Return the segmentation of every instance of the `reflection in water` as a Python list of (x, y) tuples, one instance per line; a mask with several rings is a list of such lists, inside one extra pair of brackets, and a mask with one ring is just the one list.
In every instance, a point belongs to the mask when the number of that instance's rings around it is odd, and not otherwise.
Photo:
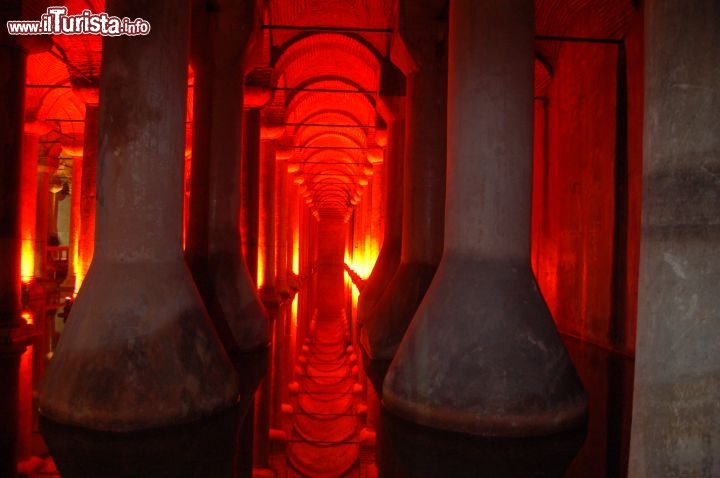
[(584, 429), (551, 436), (535, 438), (485, 438), (464, 434), (440, 431), (424, 427), (402, 420), (383, 409), (381, 417), (381, 428), (378, 434), (378, 442), (382, 444), (383, 454), (377, 457), (381, 477), (408, 478), (484, 477), (493, 478), (519, 478), (562, 477), (571, 461), (581, 446), (585, 437)]
[(233, 409), (222, 414), (187, 425), (143, 432), (117, 434), (98, 432), (60, 425), (45, 419), (40, 422), (41, 432), (53, 457), (58, 470), (63, 478), (130, 478), (149, 476), (181, 478), (233, 477), (233, 459), (238, 409)]
[(564, 337), (565, 345), (585, 387), (588, 397), (589, 408), (588, 435), (585, 443), (572, 463), (566, 475), (567, 478), (621, 478), (627, 475), (632, 407), (632, 400), (634, 363), (633, 359), (575, 339)]
[(132, 478), (144, 476), (183, 478), (222, 478), (235, 476), (248, 460), (242, 454), (247, 452), (242, 445), (248, 440), (247, 430), (243, 430), (242, 421), (248, 415), (254, 391), (267, 370), (267, 350), (263, 348), (235, 355), (231, 358), (240, 378), (240, 399), (234, 408), (208, 418), (184, 425), (131, 433), (114, 433), (100, 432), (63, 425), (41, 418), (40, 430), (62, 478)]

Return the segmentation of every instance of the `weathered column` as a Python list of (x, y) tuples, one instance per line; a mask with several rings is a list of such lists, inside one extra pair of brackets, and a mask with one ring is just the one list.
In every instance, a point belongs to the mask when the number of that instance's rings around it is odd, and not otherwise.
[[(276, 336), (278, 325), (278, 298), (275, 286), (276, 265), (275, 250), (275, 179), (277, 139), (280, 131), (264, 122), (261, 117), (259, 181), (260, 188), (258, 214), (259, 226), (258, 233), (258, 287), (261, 298), (268, 311), (271, 321), (271, 336)], [(255, 444), (254, 467), (269, 468), (270, 441), (269, 437), (273, 414), (273, 370), (270, 370), (261, 384), (255, 398), (255, 431), (254, 440)], [(277, 344), (274, 340), (272, 345), (268, 350), (268, 362), (274, 369)]]
[(82, 155), (76, 156), (72, 156), (72, 168), (70, 186), (70, 229), (68, 249), (68, 271), (65, 279), (60, 286), (61, 291), (68, 296), (72, 297), (75, 291), (79, 244), (80, 228), (81, 183), (82, 179)]
[(366, 357), (371, 360), (367, 367), (368, 373), (379, 392), (387, 367), (434, 275), (442, 253), (443, 199), (445, 186), (447, 55), (445, 35), (447, 26), (441, 13), (447, 2), (403, 2), (400, 11), (400, 40), (396, 40), (393, 53), (397, 63), (407, 76), (407, 92), (405, 144), (402, 251), (400, 265), (374, 309), (366, 316), (361, 334), (361, 341)]
[(22, 149), (20, 194), (21, 201), (19, 205), (20, 209), (21, 233), (22, 239), (21, 278), (24, 283), (30, 283), (34, 277), (34, 267), (35, 259), (34, 254), (36, 238), (37, 187), (39, 144), (39, 137), (41, 133), (47, 132), (39, 121), (25, 122), (25, 131), (23, 136)]
[[(0, 31), (0, 53), (0, 96), (3, 106), (3, 112), (0, 116), (0, 189), (2, 193), (0, 204), (0, 289), (0, 381), (3, 385), (0, 391), (0, 476), (16, 477), (18, 418), (18, 374), (20, 359), (32, 329), (21, 317), (21, 289), (20, 285), (21, 269), (21, 230), (20, 226), (21, 150), (23, 135), (25, 60), (25, 53), (14, 37), (9, 36), (6, 29)], [(4, 26), (6, 21), (21, 19), (21, 1), (7, 1), (0, 10), (0, 23)]]
[(692, 8), (680, 0), (649, 1), (645, 5), (645, 111), (641, 248), (634, 396), (629, 476), (640, 477), (718, 476), (720, 472), (720, 379), (718, 360), (720, 353), (719, 286), (720, 280), (720, 202), (718, 179), (720, 164), (720, 36), (718, 3), (713, 0), (693, 2)]
[(275, 193), (276, 147), (275, 135), (269, 127), (262, 125), (261, 130), (260, 165), (259, 171), (260, 183), (259, 214), (259, 241), (258, 286), (263, 296), (273, 294), (275, 290), (275, 277), (276, 271), (275, 248)]
[[(95, 79), (93, 86), (74, 86), (73, 92), (85, 103), (86, 115), (83, 136), (83, 143), (69, 148), (63, 147), (64, 152), (72, 155), (72, 169), (70, 187), (70, 231), (68, 257), (68, 273), (64, 281), (61, 285), (63, 292), (70, 296), (77, 292), (91, 260), (94, 240), (94, 232), (97, 152), (98, 132), (99, 79)], [(83, 197), (83, 165), (91, 162), (89, 166), (91, 178), (87, 178), (91, 192), (87, 197)], [(84, 234), (85, 260), (87, 265), (83, 267), (81, 256), (81, 234)], [(82, 221), (82, 212), (85, 212), (86, 221)], [(83, 231), (83, 222), (86, 227)], [(85, 152), (89, 148), (89, 154)]]
[(448, 160), (444, 252), (438, 271), (390, 367), (383, 387), (383, 403), (388, 410), (409, 420), (436, 428), (482, 435), (518, 436), (547, 434), (585, 423), (586, 407), (584, 392), (534, 280), (530, 264), (530, 226), (533, 114), (533, 1), (527, 0), (476, 3), (471, 0), (454, 0), (450, 6), (448, 125)]
[(98, 100), (93, 103), (86, 103), (86, 109), (82, 166), (82, 173), (80, 177), (80, 219), (78, 243), (78, 266), (76, 272), (75, 293), (79, 290), (86, 276), (93, 258), (95, 243), (96, 203), (97, 170), (99, 133), (98, 129), (99, 119)]
[(50, 198), (48, 212), (48, 244), (54, 246), (59, 244), (59, 238), (57, 225), (59, 202), (58, 194), (62, 193), (63, 183), (57, 176), (53, 175), (50, 179), (49, 186)]
[(258, 234), (259, 182), (260, 146), (260, 110), (256, 107), (250, 107), (245, 110), (243, 125), (243, 146), (241, 204), (242, 204), (241, 217), (244, 234), (242, 234), (243, 243), (245, 250), (245, 259), (253, 283), (257, 285), (258, 277)]
[[(371, 250), (375, 254), (379, 255), (383, 233), (384, 204), (385, 168), (384, 162), (379, 162), (372, 165), (372, 177), (369, 184), (372, 192), (372, 200), (371, 221), (369, 233), (366, 237), (366, 248)], [(372, 271), (367, 271), (368, 275)]]
[(288, 218), (288, 203), (287, 178), (288, 174), (287, 169), (287, 162), (288, 158), (281, 155), (279, 150), (276, 155), (277, 160), (276, 167), (276, 215), (275, 219), (276, 227), (276, 259), (277, 263), (276, 276), (276, 287), (279, 293), (285, 298), (289, 295), (288, 286), (287, 238)]
[(273, 401), (272, 426), (278, 430), (282, 427), (282, 405), (287, 395), (286, 364), (288, 351), (287, 330), (290, 308), (288, 281), (287, 254), (287, 225), (288, 221), (287, 186), (287, 163), (288, 157), (276, 150), (275, 200), (276, 206), (275, 210), (276, 240), (275, 248), (276, 266), (275, 286), (278, 295), (279, 305), (275, 326), (273, 368)]
[(38, 161), (37, 178), (36, 220), (35, 249), (35, 275), (38, 279), (42, 280), (46, 279), (47, 267), (47, 251), (49, 235), (50, 211), (51, 196), (50, 187), (50, 177), (57, 169), (59, 163), (58, 156), (61, 150), (59, 147), (52, 147), (47, 152), (45, 156), (41, 156)]
[(216, 337), (182, 256), (182, 209), (189, 1), (109, 0), (107, 14), (148, 20), (153, 33), (142, 37), (106, 37), (104, 44), (100, 100), (101, 138), (98, 159), (96, 241), (93, 262), (77, 298), (41, 389), (39, 411), (50, 420), (100, 430), (127, 431), (189, 422), (235, 405), (239, 386), (233, 370)]
[[(196, 92), (199, 96), (194, 109), (199, 112), (195, 136), (191, 199), (194, 204), (189, 235), (203, 234), (203, 225), (207, 228), (206, 250), (201, 242), (194, 239), (188, 242), (191, 270), (215, 326), (231, 359), (242, 353), (267, 346), (269, 341), (267, 319), (249, 275), (241, 250), (240, 223), (240, 193), (243, 97), (241, 61), (245, 46), (251, 32), (254, 6), (253, 2), (230, 2), (220, 1), (216, 12), (205, 13), (207, 42), (202, 42), (199, 31), (195, 30), (194, 39), (206, 47), (196, 54)], [(204, 19), (197, 17), (195, 25)], [(202, 188), (206, 194), (198, 194)]]
[[(390, 98), (384, 98), (381, 103), (394, 106), (387, 106), (382, 109), (387, 112), (388, 134), (384, 165), (384, 235), (381, 249), (374, 267), (370, 275), (367, 279), (358, 299), (358, 322), (361, 327), (392, 279), (400, 261), (402, 238), (403, 193), (403, 181), (404, 133), (405, 125), (403, 116), (404, 110), (404, 102)], [(377, 182), (374, 186), (380, 186)]]

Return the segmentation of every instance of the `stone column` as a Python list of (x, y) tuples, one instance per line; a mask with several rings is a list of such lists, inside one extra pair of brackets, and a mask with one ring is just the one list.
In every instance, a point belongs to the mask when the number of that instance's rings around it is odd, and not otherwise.
[(36, 245), (36, 228), (38, 172), (39, 136), (48, 130), (43, 131), (42, 123), (35, 121), (25, 123), (25, 131), (23, 136), (21, 169), (20, 198), (20, 216), (22, 241), (21, 278), (24, 283), (30, 283), (34, 277), (34, 264), (35, 260), (34, 253)]
[[(207, 250), (197, 247), (199, 240), (188, 241), (193, 245), (191, 270), (212, 319), (230, 357), (235, 360), (238, 355), (254, 349), (267, 347), (269, 339), (267, 318), (258, 298), (241, 251), (240, 222), (240, 197), (243, 97), (241, 60), (252, 28), (254, 2), (220, 2), (217, 12), (206, 13), (207, 35), (206, 49), (196, 54), (196, 92), (199, 96), (196, 105), (200, 121), (196, 123), (193, 168), (193, 195), (203, 188), (208, 193), (191, 198), (196, 207), (191, 218), (191, 235), (202, 234), (203, 225), (207, 227)], [(198, 40), (199, 30), (193, 39)]]
[(99, 119), (99, 109), (97, 101), (93, 103), (86, 103), (86, 109), (82, 166), (82, 173), (80, 177), (80, 218), (78, 244), (78, 266), (76, 273), (75, 292), (77, 292), (82, 284), (92, 261), (95, 242), (96, 196), (97, 178), (98, 147), (99, 133), (98, 129)]
[(62, 292), (71, 297), (75, 291), (79, 249), (80, 225), (80, 219), (82, 168), (83, 156), (72, 156), (72, 169), (70, 185), (70, 231), (68, 249), (68, 271), (65, 279), (60, 286)]
[[(261, 119), (260, 136), (260, 156), (259, 175), (260, 190), (258, 214), (259, 226), (258, 281), (259, 293), (271, 319), (271, 336), (275, 336), (278, 325), (278, 298), (275, 287), (276, 262), (275, 256), (275, 186), (276, 148), (277, 131), (263, 123)], [(255, 398), (255, 440), (254, 467), (269, 468), (270, 442), (270, 430), (273, 419), (273, 393), (272, 386), (274, 376), (271, 369), (261, 384)], [(277, 342), (273, 341), (272, 346), (268, 348), (267, 361), (273, 368)]]
[[(405, 125), (403, 117), (405, 103), (385, 97), (381, 103), (395, 105), (383, 109), (387, 111), (388, 135), (388, 142), (386, 148), (384, 168), (384, 197), (385, 201), (384, 214), (384, 235), (381, 249), (371, 274), (367, 279), (358, 299), (358, 324), (363, 324), (392, 279), (400, 261), (402, 237), (403, 195), (403, 181), (404, 133)], [(374, 186), (381, 186), (375, 182)]]
[(530, 226), (533, 114), (533, 1), (527, 0), (476, 3), (470, 0), (454, 0), (450, 6), (448, 113), (448, 158), (444, 252), (438, 271), (390, 367), (383, 388), (383, 405), (390, 411), (412, 421), (436, 428), (481, 435), (516, 436), (548, 434), (585, 423), (586, 401), (582, 387), (535, 282), (530, 265)]
[[(385, 165), (383, 161), (372, 165), (372, 177), (369, 184), (372, 192), (372, 203), (370, 231), (366, 238), (368, 244), (368, 248), (375, 254), (379, 255), (383, 233), (384, 217), (384, 207)], [(368, 276), (371, 271), (367, 271)]]
[(47, 279), (47, 251), (49, 235), (51, 196), (53, 196), (50, 190), (50, 177), (57, 169), (59, 162), (57, 157), (61, 150), (53, 147), (48, 150), (45, 155), (40, 157), (38, 162), (37, 177), (36, 221), (35, 248), (35, 276), (41, 281)]
[(402, 252), (400, 265), (374, 309), (366, 316), (361, 334), (361, 342), (366, 357), (372, 361), (367, 366), (368, 373), (379, 392), (387, 367), (434, 275), (442, 253), (443, 197), (445, 188), (446, 106), (447, 71), (446, 24), (441, 18), (446, 2), (407, 2), (401, 4), (399, 38), (393, 47), (393, 59), (407, 76), (407, 95), (405, 145)]
[(189, 1), (109, 0), (106, 12), (120, 17), (143, 18), (153, 26), (149, 36), (105, 38), (100, 98), (101, 138), (98, 159), (96, 242), (92, 265), (77, 298), (41, 388), (40, 412), (51, 420), (87, 428), (122, 432), (190, 422), (236, 405), (239, 387), (233, 370), (216, 337), (182, 256), (182, 210)]
[[(15, 477), (17, 472), (18, 404), (18, 373), (21, 355), (24, 351), (32, 329), (21, 317), (21, 230), (20, 226), (21, 148), (23, 137), (25, 53), (17, 42), (17, 38), (9, 36), (6, 30), (0, 32), (0, 95), (4, 110), (0, 117), (0, 164), (2, 171), (0, 178), (0, 189), (2, 196), (0, 203), (0, 298), (0, 381), (3, 385), (0, 391), (0, 476)], [(21, 1), (12, 0), (5, 3), (0, 11), (0, 22), (4, 26), (6, 21), (21, 19)]]
[(720, 199), (718, 184), (720, 161), (720, 32), (718, 26), (718, 3), (713, 0), (700, 0), (691, 6), (679, 0), (653, 1), (645, 3), (645, 111), (641, 247), (634, 395), (629, 476), (642, 478), (658, 476), (717, 476), (720, 472), (720, 376), (718, 368), (720, 324), (718, 320), (720, 271)]
[(268, 137), (269, 129), (263, 125), (261, 131), (260, 164), (259, 233), (259, 244), (258, 285), (263, 295), (272, 294), (275, 289), (276, 262), (275, 257), (275, 196), (276, 142), (274, 138)]
[(288, 353), (287, 328), (289, 323), (290, 301), (290, 294), (288, 286), (287, 245), (288, 212), (287, 171), (287, 163), (288, 157), (281, 157), (281, 152), (277, 151), (276, 173), (275, 180), (276, 204), (275, 213), (276, 235), (275, 256), (277, 265), (276, 269), (275, 284), (279, 302), (279, 307), (276, 319), (274, 342), (273, 387), (273, 416), (272, 426), (278, 430), (282, 425), (282, 405), (287, 395), (287, 357)]
[(253, 283), (257, 285), (258, 277), (258, 233), (259, 221), (258, 217), (259, 197), (260, 134), (260, 109), (251, 107), (245, 110), (243, 125), (244, 134), (243, 145), (244, 154), (242, 164), (242, 195), (241, 202), (242, 206), (241, 217), (243, 221), (243, 233), (242, 237), (245, 249), (245, 259)]

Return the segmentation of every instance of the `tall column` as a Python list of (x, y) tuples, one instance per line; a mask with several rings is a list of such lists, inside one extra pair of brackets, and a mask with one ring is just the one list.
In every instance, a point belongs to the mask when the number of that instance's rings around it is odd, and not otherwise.
[(253, 283), (257, 285), (258, 277), (258, 231), (259, 221), (258, 217), (259, 199), (259, 175), (260, 153), (260, 109), (256, 107), (245, 109), (243, 125), (243, 143), (242, 180), (241, 217), (244, 234), (242, 236), (246, 262)]
[[(240, 223), (240, 197), (243, 97), (241, 60), (252, 28), (254, 2), (220, 2), (216, 12), (206, 12), (207, 41), (198, 38), (200, 32), (196, 29), (193, 39), (206, 47), (196, 54), (196, 91), (199, 96), (195, 111), (206, 109), (199, 116), (202, 121), (196, 123), (192, 183), (198, 182), (192, 187), (191, 200), (197, 208), (192, 211), (190, 235), (202, 234), (203, 225), (207, 227), (207, 249), (203, 250), (196, 240), (188, 241), (194, 259), (189, 261), (193, 275), (215, 326), (231, 359), (251, 350), (266, 347), (269, 340), (267, 319), (249, 275), (241, 250)], [(192, 197), (201, 188), (206, 188), (206, 195)], [(226, 24), (233, 26), (226, 29), (216, 26)], [(207, 183), (203, 184), (203, 177), (207, 177)], [(202, 17), (194, 20), (196, 25)]]
[[(260, 150), (259, 183), (260, 187), (258, 217), (259, 222), (258, 237), (258, 286), (260, 295), (271, 319), (271, 336), (275, 336), (277, 331), (278, 303), (275, 285), (276, 264), (275, 257), (275, 200), (276, 130), (261, 123), (260, 132)], [(261, 384), (255, 398), (255, 441), (254, 467), (269, 468), (270, 441), (269, 436), (271, 427), (274, 391), (272, 390), (273, 378), (273, 370), (270, 370)], [(268, 363), (273, 366), (278, 342), (274, 341), (267, 354)]]
[(96, 218), (96, 243), (92, 264), (77, 298), (41, 388), (40, 412), (51, 420), (87, 428), (116, 431), (128, 431), (189, 422), (235, 405), (239, 387), (233, 370), (217, 339), (182, 256), (182, 209), (189, 1), (163, 0), (150, 3), (142, 0), (109, 0), (106, 12), (120, 17), (143, 18), (152, 25), (152, 35), (134, 37), (107, 37), (104, 42), (100, 100), (101, 105)]
[[(4, 28), (0, 31), (0, 53), (0, 96), (3, 106), (3, 112), (0, 116), (0, 189), (2, 196), (0, 203), (0, 298), (0, 383), (4, 384), (0, 392), (0, 476), (16, 477), (18, 418), (18, 375), (20, 360), (32, 328), (21, 317), (21, 230), (20, 226), (21, 150), (23, 135), (25, 60), (25, 53), (17, 42), (16, 37), (9, 36)], [(6, 21), (21, 19), (21, 1), (11, 0), (0, 9), (0, 21), (4, 26)]]
[(290, 292), (288, 287), (287, 244), (288, 210), (287, 195), (287, 157), (281, 157), (279, 150), (276, 155), (277, 160), (275, 180), (276, 202), (275, 214), (276, 234), (275, 256), (277, 265), (276, 269), (275, 284), (279, 302), (279, 307), (275, 325), (273, 377), (273, 427), (279, 429), (282, 425), (282, 405), (286, 398), (287, 392), (286, 367), (288, 351), (287, 330), (289, 322), (290, 302)]
[(96, 201), (98, 147), (99, 133), (98, 129), (99, 119), (99, 112), (98, 102), (86, 103), (86, 109), (82, 166), (82, 173), (80, 177), (80, 219), (78, 243), (78, 266), (76, 273), (75, 292), (77, 292), (84, 281), (93, 258), (93, 254), (95, 243)]
[(276, 143), (274, 138), (267, 138), (267, 129), (264, 125), (261, 129), (260, 168), (259, 233), (258, 286), (261, 290), (261, 294), (270, 293), (275, 290), (275, 276), (276, 272), (275, 249), (275, 193)]
[(58, 155), (61, 149), (52, 147), (45, 155), (39, 158), (37, 174), (36, 226), (35, 243), (35, 276), (41, 280), (46, 279), (47, 267), (47, 249), (50, 230), (49, 226), (51, 213), (50, 207), (52, 194), (50, 190), (50, 176), (57, 170), (58, 164)]
[(404, 102), (390, 98), (383, 98), (382, 103), (395, 106), (385, 107), (388, 126), (388, 142), (386, 148), (384, 168), (384, 230), (382, 246), (374, 267), (370, 275), (367, 279), (358, 299), (358, 323), (362, 326), (378, 300), (386, 289), (400, 263), (402, 235), (403, 197), (403, 186), (404, 130)]
[(83, 159), (82, 155), (76, 156), (72, 156), (72, 168), (70, 184), (70, 228), (68, 248), (68, 269), (66, 277), (60, 287), (63, 292), (68, 296), (72, 296), (75, 291), (76, 279), (78, 263), (80, 228), (81, 187), (82, 175), (82, 163)]
[(718, 173), (720, 165), (720, 30), (718, 26), (719, 4), (713, 0), (695, 1), (691, 9), (681, 0), (645, 2), (645, 105), (641, 248), (634, 395), (629, 476), (643, 478), (657, 476), (717, 476), (720, 471), (720, 377), (718, 365), (720, 324), (718, 320), (720, 271), (720, 211), (718, 200)]
[(22, 240), (21, 271), (21, 278), (24, 283), (29, 283), (34, 279), (34, 273), (36, 232), (38, 160), (39, 150), (38, 146), (39, 136), (47, 131), (39, 121), (25, 122), (25, 131), (23, 136), (22, 149), (20, 197), (20, 215)]
[(407, 93), (405, 143), (402, 252), (400, 265), (375, 307), (364, 320), (361, 338), (365, 356), (370, 359), (368, 373), (379, 392), (386, 369), (434, 275), (442, 253), (443, 199), (445, 187), (447, 55), (445, 33), (447, 26), (440, 14), (447, 2), (401, 2), (399, 31), (401, 39), (396, 41), (393, 53), (407, 77)]
[(448, 159), (444, 250), (442, 260), (431, 286), (388, 371), (383, 390), (383, 403), (389, 411), (425, 426), (481, 435), (518, 436), (548, 434), (585, 423), (586, 401), (582, 387), (535, 282), (530, 265), (530, 226), (533, 114), (533, 1), (527, 0), (476, 3), (471, 0), (454, 0), (450, 6), (448, 125)]

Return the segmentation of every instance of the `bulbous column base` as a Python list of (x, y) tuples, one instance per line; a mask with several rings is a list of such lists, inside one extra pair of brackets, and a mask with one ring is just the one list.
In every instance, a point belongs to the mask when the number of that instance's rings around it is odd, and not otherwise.
[(110, 262), (94, 261), (76, 301), (42, 385), (39, 404), (42, 415), (56, 422), (97, 430), (124, 432), (186, 423), (236, 405), (239, 390), (236, 375), (212, 327), (182, 257), (162, 262)]
[(429, 427), (484, 436), (528, 436), (548, 434), (585, 425), (587, 410), (587, 400), (581, 383), (555, 328), (548, 310), (528, 265), (497, 261), (482, 261), (474, 258), (446, 254), (434, 280), (394, 358), (384, 382), (383, 403), (388, 410), (406, 419)]
[(208, 261), (209, 276), (211, 281), (211, 296), (206, 302), (209, 314), (217, 322), (227, 324), (222, 327), (218, 326), (218, 330), (226, 327), (232, 336), (232, 346), (226, 350), (231, 356), (246, 350), (267, 347), (270, 340), (267, 313), (250, 282), (249, 274), (246, 266), (237, 254), (224, 253), (211, 255)]
[(375, 266), (372, 271), (360, 293), (357, 306), (358, 312), (357, 320), (359, 324), (365, 323), (368, 317), (388, 286), (397, 270), (400, 263), (400, 246), (394, 248), (384, 246), (377, 259)]
[(360, 347), (363, 361), (363, 365), (366, 375), (379, 398), (382, 398), (383, 382), (392, 361), (392, 359), (378, 359), (374, 360), (369, 356), (364, 347)]
[(436, 265), (425, 263), (401, 263), (390, 283), (375, 307), (369, 314), (361, 329), (360, 342), (366, 354), (373, 360), (391, 360), (395, 353), (412, 319), (432, 280), (436, 270)]

